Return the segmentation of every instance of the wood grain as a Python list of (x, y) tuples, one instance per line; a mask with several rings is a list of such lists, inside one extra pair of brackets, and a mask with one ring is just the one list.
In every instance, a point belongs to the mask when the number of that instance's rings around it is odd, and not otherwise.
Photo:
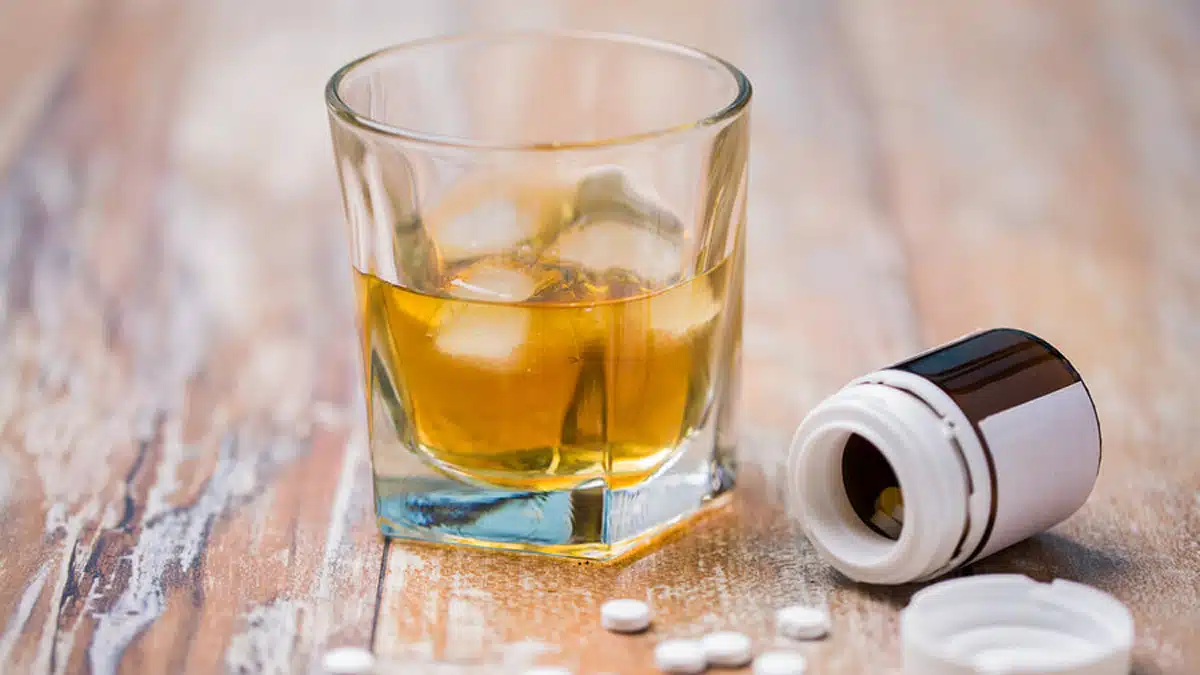
[[(1138, 621), (1137, 675), (1186, 675), (1200, 669), (1200, 461), (1194, 387), (1200, 367), (1200, 9), (1183, 1), (945, 3), (723, 2), (466, 2), (168, 2), (164, 0), (8, 0), (0, 8), (0, 521), (0, 672), (319, 672), (320, 652), (332, 644), (373, 645), (389, 672), (516, 673), (532, 663), (565, 665), (580, 673), (648, 673), (654, 642), (720, 627), (747, 631), (760, 649), (774, 643), (769, 610), (794, 601), (829, 605), (836, 623), (830, 639), (802, 647), (816, 673), (899, 673), (896, 615), (915, 588), (877, 589), (848, 584), (825, 568), (783, 513), (778, 465), (790, 432), (813, 403), (859, 373), (978, 327), (1019, 324), (1061, 346), (1083, 373), (1100, 408), (1105, 445), (1100, 481), (1087, 507), (1061, 527), (973, 566), (967, 573), (1011, 571), (1094, 583), (1130, 604)], [(373, 520), (340, 208), (320, 94), (326, 76), (342, 62), (381, 44), (469, 28), (532, 25), (631, 32), (695, 44), (740, 64), (755, 82), (745, 345), (743, 479), (732, 503), (632, 563), (602, 566), (380, 541)], [(659, 617), (650, 633), (629, 639), (598, 630), (597, 607), (613, 596), (644, 597)]]
[[(5, 295), (3, 431), (5, 484), (0, 660), (12, 672), (285, 672), (307, 670), (326, 640), (366, 642), (371, 633), (382, 548), (372, 524), (365, 443), (345, 409), (352, 404), (355, 376), (345, 278), (331, 263), (342, 235), (336, 219), (312, 221), (302, 237), (279, 237), (307, 207), (333, 214), (338, 201), (328, 192), (303, 205), (262, 183), (255, 156), (270, 157), (269, 139), (232, 128), (211, 97), (247, 94), (218, 87), (238, 75), (237, 63), (222, 56), (222, 35), (230, 26), (194, 7), (173, 3), (109, 2), (63, 93), (49, 98), (4, 183)], [(333, 179), (321, 142), (316, 157), (300, 165), (316, 185)], [(228, 132), (249, 137), (217, 143)]]

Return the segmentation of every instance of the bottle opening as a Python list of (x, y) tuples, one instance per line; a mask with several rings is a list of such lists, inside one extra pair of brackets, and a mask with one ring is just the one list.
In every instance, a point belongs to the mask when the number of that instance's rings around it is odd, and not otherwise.
[(818, 553), (849, 578), (860, 582), (890, 584), (906, 583), (937, 574), (953, 560), (954, 549), (969, 526), (969, 479), (944, 422), (932, 406), (910, 391), (880, 383), (862, 382), (849, 386), (815, 408), (796, 432), (788, 463), (790, 500), (795, 500), (797, 516)]
[(841, 467), (842, 481), (846, 496), (855, 514), (871, 530), (890, 540), (898, 540), (903, 528), (903, 497), (895, 471), (884, 455), (867, 438), (851, 433), (842, 451)]

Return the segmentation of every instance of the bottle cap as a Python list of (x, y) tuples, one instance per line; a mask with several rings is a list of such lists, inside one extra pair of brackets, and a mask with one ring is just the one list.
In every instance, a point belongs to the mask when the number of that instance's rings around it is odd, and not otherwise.
[(1063, 579), (1041, 584), (1023, 575), (985, 575), (945, 581), (917, 592), (900, 616), (905, 674), (916, 675), (1128, 675), (1134, 632), (1132, 614), (1119, 600), (1097, 589)]

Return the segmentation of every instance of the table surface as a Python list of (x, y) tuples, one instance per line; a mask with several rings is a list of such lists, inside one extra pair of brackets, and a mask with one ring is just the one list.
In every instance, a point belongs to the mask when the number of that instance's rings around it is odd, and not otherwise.
[[(566, 665), (578, 672), (644, 672), (656, 640), (724, 627), (748, 632), (759, 649), (772, 644), (771, 609), (794, 602), (826, 604), (835, 620), (830, 639), (800, 647), (816, 673), (899, 673), (897, 614), (915, 588), (862, 588), (831, 574), (783, 514), (777, 476), (787, 437), (809, 407), (851, 377), (978, 327), (1014, 324), (1042, 334), (1069, 355), (1086, 377), (1104, 424), (1104, 464), (1090, 502), (1063, 526), (971, 567), (966, 573), (1010, 571), (1093, 583), (1129, 604), (1137, 618), (1136, 674), (1195, 674), (1200, 665), (1200, 407), (1200, 6), (1160, 1), (951, 3), (709, 2), (499, 2), (58, 0), (0, 2), (0, 637), (0, 672), (318, 672), (323, 651), (333, 645), (371, 645), (401, 672), (518, 672), (531, 663)], [(340, 207), (320, 93), (335, 66), (378, 45), (467, 27), (558, 25), (638, 33), (696, 44), (741, 64), (755, 82), (745, 349), (743, 479), (734, 502), (643, 558), (611, 566), (384, 542), (375, 531)], [(598, 604), (612, 596), (645, 597), (659, 617), (650, 634), (622, 638), (597, 629)]]

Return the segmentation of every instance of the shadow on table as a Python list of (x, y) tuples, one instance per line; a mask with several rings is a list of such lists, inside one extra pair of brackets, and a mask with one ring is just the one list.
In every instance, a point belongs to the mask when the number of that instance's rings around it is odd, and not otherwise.
[[(1062, 578), (1083, 583), (1103, 589), (1114, 585), (1113, 580), (1127, 576), (1132, 565), (1129, 560), (1119, 555), (1091, 547), (1059, 534), (1045, 533), (1019, 543), (992, 556), (946, 575), (937, 580), (943, 580), (983, 574), (1022, 574), (1042, 582)], [(913, 594), (932, 583), (918, 583), (893, 586), (876, 586), (857, 583), (839, 574), (835, 574), (836, 585), (842, 590), (856, 593), (877, 602), (885, 603), (899, 609), (907, 605)]]

